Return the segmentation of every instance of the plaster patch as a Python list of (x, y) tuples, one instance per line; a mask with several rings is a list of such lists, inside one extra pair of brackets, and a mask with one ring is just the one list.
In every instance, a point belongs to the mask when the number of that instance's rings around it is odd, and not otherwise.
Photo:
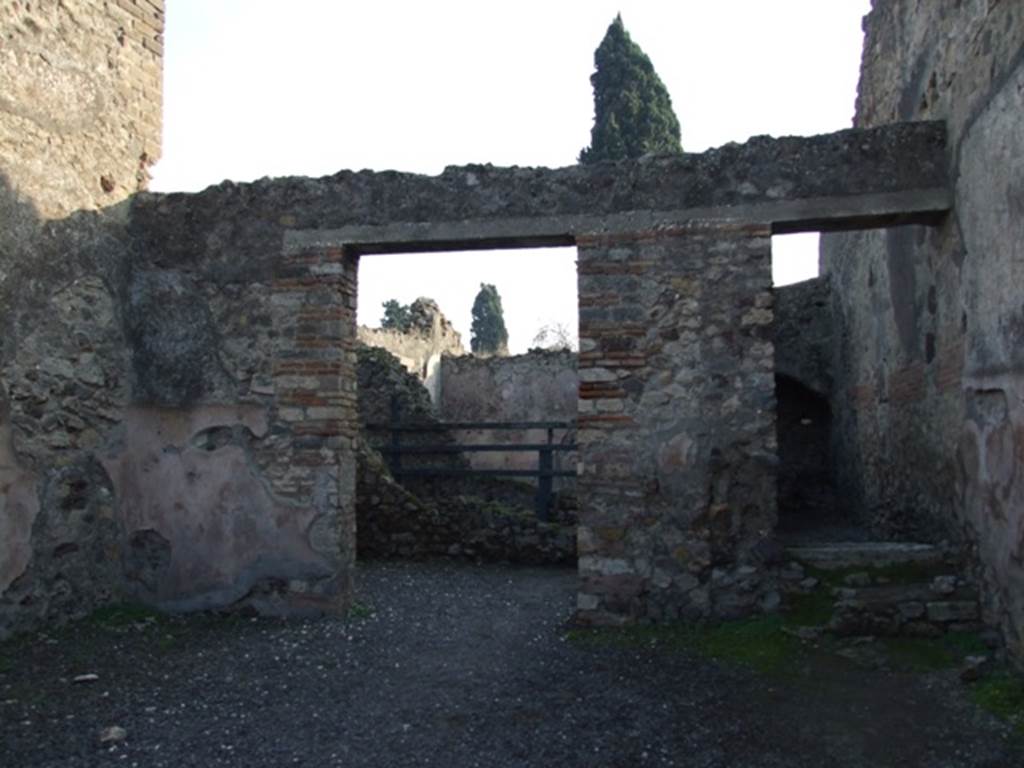
[(224, 606), (244, 597), (255, 584), (267, 578), (283, 580), (318, 580), (332, 575), (336, 569), (330, 552), (317, 552), (308, 539), (318, 513), (314, 508), (289, 505), (274, 498), (240, 446), (229, 444), (208, 450), (191, 446), (196, 434), (206, 429), (244, 425), (257, 435), (266, 432), (266, 418), (261, 408), (242, 406), (205, 406), (182, 411), (140, 407), (126, 411), (124, 448), (102, 458), (118, 493), (120, 521), (130, 539), (142, 532), (161, 543), (161, 555), (155, 566), (157, 573), (130, 585), (142, 597), (172, 610)]

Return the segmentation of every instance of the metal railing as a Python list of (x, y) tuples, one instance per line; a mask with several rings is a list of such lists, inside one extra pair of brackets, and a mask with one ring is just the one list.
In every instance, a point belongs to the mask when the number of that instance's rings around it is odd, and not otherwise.
[[(464, 477), (477, 476), (538, 478), (538, 485), (535, 500), (535, 511), (540, 520), (549, 520), (554, 477), (576, 477), (575, 470), (556, 469), (554, 465), (554, 452), (566, 452), (578, 450), (575, 442), (554, 442), (554, 431), (575, 429), (575, 421), (532, 421), (504, 422), (482, 421), (448, 422), (403, 422), (399, 401), (394, 397), (391, 402), (390, 422), (366, 424), (366, 429), (390, 432), (387, 446), (378, 449), (385, 457), (392, 475), (398, 480), (404, 477)], [(403, 466), (403, 456), (422, 455), (455, 455), (472, 452), (537, 452), (538, 460), (536, 469), (513, 469), (446, 467), (442, 466), (407, 468)], [(402, 443), (402, 435), (467, 430), (493, 430), (498, 431), (540, 429), (546, 430), (546, 442), (528, 443), (418, 443), (411, 445)]]

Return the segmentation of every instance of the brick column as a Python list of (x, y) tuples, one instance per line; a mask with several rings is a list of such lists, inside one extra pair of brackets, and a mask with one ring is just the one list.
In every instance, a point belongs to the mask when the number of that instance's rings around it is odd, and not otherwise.
[(763, 596), (758, 576), (759, 555), (775, 526), (775, 410), (769, 227), (719, 222), (694, 222), (681, 227), (648, 232), (577, 237), (580, 321), (578, 440), (580, 445), (579, 620), (590, 624), (737, 614), (754, 609)]
[(313, 507), (317, 515), (309, 531), (309, 545), (336, 568), (333, 577), (313, 583), (289, 583), (289, 599), (325, 609), (342, 610), (350, 603), (355, 555), (355, 440), (358, 428), (356, 392), (355, 323), (357, 258), (336, 247), (283, 256), (273, 282), (273, 322), (276, 333), (273, 368), (274, 388), (270, 449), (274, 455), (263, 458), (274, 495), (304, 508)]

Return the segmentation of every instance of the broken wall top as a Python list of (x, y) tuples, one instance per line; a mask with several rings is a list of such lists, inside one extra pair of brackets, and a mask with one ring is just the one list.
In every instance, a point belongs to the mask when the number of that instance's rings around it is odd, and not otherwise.
[(359, 243), (362, 251), (381, 249), (381, 243), (402, 242), (407, 250), (431, 250), (476, 240), (477, 247), (523, 244), (568, 244), (575, 232), (641, 231), (699, 218), (725, 218), (772, 223), (775, 231), (867, 226), (931, 216), (948, 208), (944, 129), (942, 123), (909, 123), (868, 130), (847, 130), (815, 137), (758, 138), (697, 154), (646, 157), (639, 160), (555, 169), (480, 166), (450, 167), (436, 177), (393, 172), (343, 171), (330, 177), (265, 179), (245, 184), (223, 183), (196, 194), (139, 195), (134, 202), (133, 229), (147, 260), (155, 266), (189, 268), (211, 258), (209, 277), (230, 280), (269, 268), (289, 231), (291, 248), (323, 246), (325, 236), (343, 244)]

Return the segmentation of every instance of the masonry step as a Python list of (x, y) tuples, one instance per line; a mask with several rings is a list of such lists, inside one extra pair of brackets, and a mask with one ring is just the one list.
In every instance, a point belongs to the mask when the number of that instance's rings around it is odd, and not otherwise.
[(791, 547), (785, 551), (791, 560), (782, 573), (788, 604), (796, 610), (812, 608), (813, 626), (806, 627), (809, 633), (824, 631), (842, 637), (873, 636), (902, 636), (937, 637), (951, 631), (972, 631), (982, 628), (977, 587), (959, 574), (959, 564), (939, 548), (925, 544), (898, 542), (858, 542)]
[(789, 558), (805, 565), (824, 570), (843, 570), (851, 568), (883, 568), (908, 564), (916, 564), (924, 566), (939, 566), (946, 560), (942, 549), (929, 544), (906, 542), (840, 542), (787, 547), (785, 551)]

